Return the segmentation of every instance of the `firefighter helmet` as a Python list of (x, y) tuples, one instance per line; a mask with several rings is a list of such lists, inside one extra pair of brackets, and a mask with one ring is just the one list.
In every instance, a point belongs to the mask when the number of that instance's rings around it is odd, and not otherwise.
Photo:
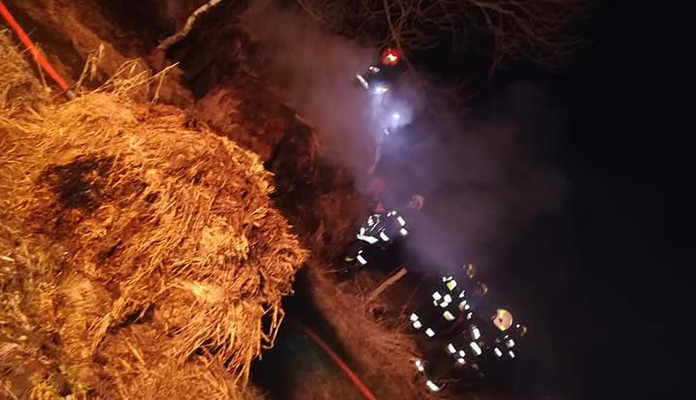
[(464, 269), (466, 274), (468, 278), (473, 279), (476, 274), (476, 267), (471, 263), (464, 265)]
[(513, 322), (513, 317), (511, 313), (507, 310), (503, 309), (497, 309), (495, 314), (492, 318), (494, 324), (500, 331), (504, 331), (511, 327)]
[(382, 64), (388, 66), (394, 66), (398, 64), (401, 60), (401, 56), (399, 50), (391, 47), (386, 49), (382, 52), (381, 59)]

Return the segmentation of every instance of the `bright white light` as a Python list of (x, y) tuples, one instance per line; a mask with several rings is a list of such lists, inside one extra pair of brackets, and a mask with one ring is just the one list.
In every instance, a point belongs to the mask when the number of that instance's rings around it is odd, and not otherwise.
[(458, 358), (457, 361), (458, 363), (463, 365), (464, 364), (466, 363), (465, 359), (462, 357)]
[(441, 299), (442, 297), (440, 293), (438, 292), (434, 292), (432, 296), (435, 301), (436, 299), (436, 301)]
[(479, 345), (475, 342), (471, 342), (470, 345), (470, 346), (472, 349), (476, 354), (476, 355), (480, 355), (482, 352), (482, 351)]
[(410, 316), (410, 320), (412, 321), (416, 321), (420, 318), (419, 317), (417, 314), (413, 313)]
[(358, 254), (356, 258), (362, 265), (366, 265), (367, 263), (367, 261), (362, 255)]
[(515, 346), (515, 343), (513, 339), (508, 339), (506, 342), (506, 346), (509, 348), (511, 348)]
[(397, 220), (402, 227), (405, 226), (406, 223), (404, 219), (402, 218), (404, 217), (399, 216), (398, 215)]
[(465, 296), (465, 292), (467, 291), (463, 290), (462, 290), (458, 297), (460, 298), (464, 298)]
[(497, 357), (501, 357), (502, 355), (502, 353), (500, 349), (496, 347), (494, 350), (494, 352)]
[(449, 294), (445, 294), (444, 299), (447, 303), (451, 303), (452, 302), (452, 298)]
[(378, 94), (383, 94), (387, 92), (389, 90), (387, 87), (383, 86), (379, 86), (375, 88), (374, 93), (380, 95)]
[(511, 349), (509, 352), (508, 350), (508, 356), (509, 354), (510, 358), (515, 358), (515, 354)]
[(423, 326), (422, 325), (421, 321), (417, 320), (418, 321), (414, 321), (412, 325), (413, 325), (414, 328), (418, 330), (419, 329)]
[(465, 357), (465, 353), (464, 350), (459, 350), (459, 353), (458, 353), (460, 357), (463, 357), (461, 358)]
[(472, 331), (472, 335), (474, 339), (474, 340), (478, 340), (481, 336), (480, 331), (476, 326), (473, 326), (471, 330)]
[(390, 239), (384, 232), (380, 232), (380, 237), (384, 242), (385, 240), (385, 242), (390, 240)]
[(455, 289), (457, 285), (457, 282), (455, 280), (451, 280), (446, 284), (447, 288), (451, 291)]
[(448, 321), (452, 321), (456, 318), (455, 317), (450, 311), (445, 311), (442, 315), (444, 316), (442, 317)]
[(456, 349), (452, 343), (449, 343), (447, 347), (447, 349), (450, 354), (454, 354), (456, 353)]
[(467, 301), (465, 300), (463, 300), (463, 301), (459, 303), (458, 308), (461, 311), (465, 310), (465, 306), (467, 305)]
[(470, 311), (467, 315), (467, 319), (470, 319), (468, 320), (472, 319), (473, 315)]
[(428, 337), (432, 337), (436, 334), (435, 333), (431, 328), (427, 328), (425, 332)]
[(392, 116), (392, 118), (396, 121), (400, 120), (401, 117), (399, 113), (393, 113)]
[(422, 360), (416, 360), (415, 363), (416, 367), (419, 372), (424, 372), (424, 367), (422, 362), (420, 361)]
[(358, 234), (356, 238), (361, 241), (367, 242), (369, 244), (373, 244), (379, 241), (378, 239), (372, 236)]
[(360, 74), (356, 74), (356, 77), (362, 86), (366, 89), (370, 88), (369, 87), (369, 84), (367, 80), (361, 75)]
[(408, 231), (404, 228), (402, 228), (400, 229), (400, 233), (403, 237), (404, 236), (408, 235)]
[(440, 387), (430, 380), (429, 379), (426, 383), (426, 385), (431, 391), (436, 392), (440, 390)]

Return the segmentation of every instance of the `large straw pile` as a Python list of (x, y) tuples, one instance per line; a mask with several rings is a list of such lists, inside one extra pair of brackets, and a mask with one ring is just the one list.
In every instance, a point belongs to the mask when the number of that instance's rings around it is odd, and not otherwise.
[(0, 284), (3, 288), (0, 316), (0, 397), (53, 398), (70, 394), (92, 398), (238, 398), (247, 382), (250, 362), (260, 354), (262, 346), (271, 344), (283, 314), (279, 300), (290, 292), (294, 274), (306, 257), (284, 218), (272, 206), (268, 196), (273, 189), (258, 157), (190, 120), (176, 108), (138, 104), (129, 100), (123, 89), (137, 87), (137, 81), (111, 82), (116, 93), (95, 92), (61, 105), (54, 105), (42, 97), (42, 89), (5, 35), (0, 35), (0, 216)]

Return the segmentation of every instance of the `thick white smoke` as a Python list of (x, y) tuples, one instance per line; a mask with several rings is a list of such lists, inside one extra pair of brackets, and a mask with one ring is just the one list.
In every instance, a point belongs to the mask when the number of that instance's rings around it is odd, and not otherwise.
[[(495, 100), (485, 104), (479, 104), (469, 111), (448, 109), (448, 104), (435, 103), (435, 113), (413, 127), (411, 135), (392, 150), (399, 166), (387, 172), (386, 178), (400, 193), (419, 192), (426, 196), (427, 203), (410, 243), (414, 249), (422, 258), (420, 263), (427, 268), (451, 269), (467, 262), (477, 263), (485, 268), (502, 262), (510, 248), (518, 241), (517, 236), (545, 217), (562, 214), (568, 189), (564, 175), (547, 161), (549, 154), (547, 147), (553, 147), (553, 138), (560, 126), (554, 118), (543, 90), (529, 83), (516, 83), (497, 95)], [(542, 228), (537, 231), (543, 236)]]
[(355, 73), (363, 71), (375, 58), (378, 49), (362, 47), (347, 39), (333, 36), (321, 31), (310, 21), (293, 11), (279, 9), (274, 1), (258, 1), (244, 14), (243, 27), (263, 48), (264, 65), (281, 83), (288, 102), (315, 127), (323, 142), (328, 156), (352, 169), (358, 182), (362, 180), (374, 154), (374, 145), (381, 132), (380, 124), (394, 111), (399, 112), (399, 124), (414, 123), (388, 138), (384, 149), (385, 169), (381, 171), (392, 194), (420, 193), (426, 195), (426, 206), (416, 222), (410, 243), (425, 268), (445, 270), (473, 260), (485, 266), (499, 262), (515, 240), (514, 236), (546, 215), (557, 213), (562, 209), (566, 192), (564, 176), (544, 162), (545, 149), (556, 128), (543, 91), (531, 84), (515, 84), (489, 104), (469, 110), (435, 95), (428, 97), (429, 113), (420, 106), (420, 92), (408, 87), (408, 79), (392, 103), (385, 108), (375, 107), (354, 80)]
[(357, 181), (362, 181), (374, 158), (377, 144), (385, 126), (400, 127), (410, 122), (413, 115), (414, 95), (410, 94), (411, 104), (406, 101), (407, 90), (391, 94), (384, 100), (362, 89), (354, 75), (362, 72), (374, 61), (379, 49), (361, 46), (347, 39), (331, 35), (319, 29), (307, 18), (293, 10), (282, 9), (273, 1), (255, 1), (242, 18), (242, 26), (262, 48), (264, 67), (281, 84), (284, 95), (291, 106), (316, 129), (320, 136), (326, 156), (352, 170)]

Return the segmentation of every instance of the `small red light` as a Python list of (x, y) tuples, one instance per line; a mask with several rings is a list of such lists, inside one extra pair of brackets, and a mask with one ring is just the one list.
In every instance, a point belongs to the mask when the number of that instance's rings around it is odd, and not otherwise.
[(384, 65), (393, 66), (397, 64), (400, 60), (400, 55), (398, 50), (393, 48), (387, 48), (382, 54), (382, 62)]

